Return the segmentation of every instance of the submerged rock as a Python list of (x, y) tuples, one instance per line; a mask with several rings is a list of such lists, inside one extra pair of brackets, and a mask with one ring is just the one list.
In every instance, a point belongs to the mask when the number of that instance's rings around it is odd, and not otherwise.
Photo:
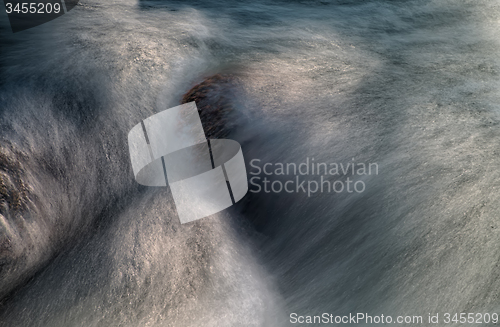
[(233, 75), (221, 74), (217, 74), (207, 78), (202, 82), (191, 88), (182, 98), (182, 104), (194, 101), (196, 102), (197, 107), (206, 136), (213, 139), (226, 138), (235, 124), (228, 117), (234, 107), (232, 94), (236, 83), (236, 79)]
[[(6, 216), (8, 217), (17, 213), (25, 209), (28, 202), (28, 189), (21, 177), (25, 172), (20, 163), (13, 155), (8, 155), (6, 149), (0, 149), (0, 215)], [(20, 156), (19, 152), (16, 157)]]

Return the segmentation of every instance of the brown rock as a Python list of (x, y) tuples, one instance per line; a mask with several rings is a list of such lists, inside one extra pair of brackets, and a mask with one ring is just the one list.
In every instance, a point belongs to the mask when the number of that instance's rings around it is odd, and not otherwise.
[(213, 139), (222, 138), (226, 138), (234, 126), (228, 116), (233, 109), (232, 95), (235, 85), (235, 76), (224, 74), (217, 74), (207, 78), (202, 82), (191, 88), (182, 98), (182, 104), (194, 101), (196, 102), (198, 110), (206, 136)]

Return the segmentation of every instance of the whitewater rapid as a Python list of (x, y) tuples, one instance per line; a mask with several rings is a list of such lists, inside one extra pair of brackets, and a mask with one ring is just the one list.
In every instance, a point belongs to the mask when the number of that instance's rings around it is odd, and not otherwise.
[[(499, 184), (498, 73), (499, 69), (498, 6), (486, 1), (257, 1), (250, 3), (227, 1), (83, 1), (67, 15), (31, 30), (11, 35), (5, 17), (1, 17), (0, 92), (0, 192), (2, 196), (0, 256), (0, 326), (289, 326), (289, 314), (354, 313), (427, 316), (429, 312), (494, 312), (499, 309), (498, 236)], [(264, 162), (301, 162), (313, 156), (317, 162), (377, 162), (380, 173), (365, 177), (366, 189), (363, 193), (319, 193), (311, 197), (301, 194), (249, 193), (240, 204), (219, 214), (184, 226), (178, 222), (168, 188), (145, 188), (135, 184), (129, 162), (126, 133), (143, 118), (180, 103), (185, 92), (205, 78), (219, 73), (235, 75), (231, 138), (241, 143), (246, 162), (256, 158)]]

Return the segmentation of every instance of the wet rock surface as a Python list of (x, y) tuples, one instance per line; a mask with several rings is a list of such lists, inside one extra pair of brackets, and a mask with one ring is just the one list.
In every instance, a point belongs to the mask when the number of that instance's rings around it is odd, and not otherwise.
[(28, 202), (28, 188), (22, 178), (24, 171), (19, 160), (15, 158), (21, 154), (13, 155), (11, 150), (4, 149), (0, 149), (0, 215), (6, 216), (10, 216), (25, 210)]
[(182, 104), (195, 101), (197, 106), (201, 121), (207, 138), (218, 139), (227, 137), (235, 126), (229, 117), (234, 108), (233, 95), (237, 81), (233, 75), (227, 74), (217, 74), (207, 78), (202, 82), (191, 88), (182, 98)]

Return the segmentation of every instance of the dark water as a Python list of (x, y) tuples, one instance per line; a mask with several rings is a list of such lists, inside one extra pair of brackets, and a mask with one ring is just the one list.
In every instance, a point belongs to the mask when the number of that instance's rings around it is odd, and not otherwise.
[[(499, 264), (499, 140), (499, 6), (490, 1), (444, 1), (255, 1), (251, 3), (232, 1), (83, 1), (69, 13), (45, 25), (13, 35), (8, 29), (6, 14), (1, 17), (0, 92), (0, 214), (2, 233), (0, 243), (0, 326), (289, 326), (289, 314), (342, 314), (365, 312), (374, 315), (423, 315), (425, 323), (428, 313), (498, 312), (500, 283)], [(367, 189), (361, 193), (317, 193), (310, 197), (302, 193), (252, 193), (231, 209), (192, 224), (179, 225), (169, 190), (139, 187), (133, 179), (128, 157), (127, 132), (143, 118), (180, 103), (183, 94), (196, 83), (216, 73), (230, 73), (238, 78), (233, 93), (235, 128), (229, 137), (240, 142), (247, 161), (298, 163), (314, 157), (317, 162), (371, 162), (379, 165), (379, 174), (362, 177)]]

